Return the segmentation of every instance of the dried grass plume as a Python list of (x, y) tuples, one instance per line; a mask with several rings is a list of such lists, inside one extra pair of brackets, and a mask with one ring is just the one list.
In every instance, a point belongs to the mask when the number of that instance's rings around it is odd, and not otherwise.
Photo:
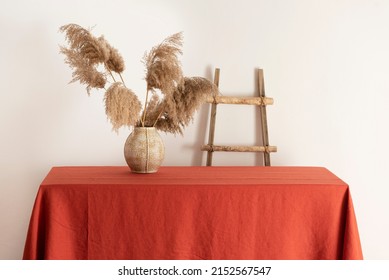
[(137, 97), (135, 93), (126, 87), (120, 82), (116, 82), (109, 87), (105, 94), (105, 108), (106, 114), (112, 124), (114, 130), (116, 131), (122, 126), (135, 126), (138, 120), (141, 109), (141, 104)]
[[(92, 89), (105, 89), (105, 94), (104, 98), (106, 114), (112, 125), (113, 130), (117, 131), (121, 126), (154, 126), (160, 130), (175, 134), (183, 134), (183, 130), (191, 121), (195, 112), (204, 101), (207, 95), (211, 95), (217, 90), (216, 86), (205, 78), (197, 77), (184, 77), (179, 59), (182, 54), (183, 37), (182, 33), (173, 34), (144, 54), (143, 61), (146, 71), (146, 96), (143, 108), (136, 94), (125, 85), (122, 75), (125, 69), (125, 63), (119, 51), (108, 43), (104, 36), (96, 37), (88, 30), (76, 24), (69, 24), (61, 27), (60, 31), (64, 33), (68, 47), (60, 46), (60, 52), (65, 55), (65, 61), (73, 71), (71, 83), (77, 81), (86, 86), (87, 93), (90, 94)], [(157, 93), (161, 92), (161, 98)]]
[(149, 90), (158, 89), (165, 95), (171, 94), (174, 90), (182, 81), (182, 73), (180, 61), (178, 59), (178, 55), (183, 53), (182, 52), (181, 48), (183, 44), (182, 42), (183, 38), (182, 33), (177, 33), (170, 36), (157, 46), (152, 48), (150, 52), (145, 54), (143, 61), (146, 68), (146, 81)]
[[(203, 103), (207, 96), (212, 95), (218, 90), (215, 84), (204, 78), (200, 77), (184, 77), (182, 84), (175, 88), (175, 91), (170, 95), (164, 98), (154, 110), (152, 114), (156, 120), (154, 124), (157, 129), (174, 134), (183, 134), (183, 129), (192, 121), (194, 113), (196, 112)], [(152, 125), (151, 123), (147, 123), (147, 125)], [(160, 117), (155, 118), (156, 115)]]

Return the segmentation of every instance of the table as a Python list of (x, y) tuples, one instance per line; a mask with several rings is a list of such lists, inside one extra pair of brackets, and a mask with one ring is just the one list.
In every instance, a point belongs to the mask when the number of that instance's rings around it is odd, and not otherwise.
[(28, 230), (23, 259), (227, 259), (363, 259), (355, 214), (348, 185), (325, 168), (317, 167), (162, 167), (154, 174), (132, 174), (127, 167), (110, 166), (90, 167), (53, 167), (39, 187)]

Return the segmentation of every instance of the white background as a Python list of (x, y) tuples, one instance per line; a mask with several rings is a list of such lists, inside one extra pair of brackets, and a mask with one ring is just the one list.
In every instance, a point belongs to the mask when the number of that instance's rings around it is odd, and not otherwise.
[[(15, 0), (2, 2), (0, 13), (0, 259), (21, 259), (30, 215), (39, 185), (52, 166), (71, 165), (125, 165), (123, 157), (123, 144), (130, 131), (122, 128), (118, 134), (113, 133), (104, 113), (103, 92), (94, 92), (89, 98), (81, 84), (68, 84), (71, 78), (71, 71), (59, 53), (59, 45), (64, 44), (64, 36), (58, 32), (60, 26), (69, 23), (77, 23), (85, 27), (93, 27), (94, 35), (104, 34), (107, 40), (120, 51), (126, 62), (127, 68), (124, 75), (127, 85), (144, 98), (144, 70), (141, 60), (144, 53), (169, 35), (180, 31), (184, 32), (184, 54), (181, 59), (185, 76), (204, 76), (212, 80), (214, 67), (221, 67), (220, 88), (224, 95), (255, 95), (255, 68), (264, 68), (266, 95), (275, 99), (275, 105), (267, 108), (270, 144), (278, 146), (278, 153), (272, 155), (272, 165), (325, 166), (349, 184), (357, 217), (365, 259), (389, 259), (389, 186), (388, 182), (389, 136), (386, 122), (389, 118), (389, 1), (381, 0), (251, 0), (227, 1), (211, 0), (81, 1), (77, 0), (57, 1), (46, 0), (32, 1)], [(206, 155), (198, 150), (207, 140), (209, 108), (204, 105), (196, 115), (193, 123), (186, 129), (183, 137), (161, 133), (166, 146), (165, 165), (204, 165)], [(258, 137), (258, 116), (252, 107), (219, 105), (215, 143), (221, 144), (254, 144)], [(259, 162), (254, 154), (228, 154), (215, 154), (215, 165), (253, 165)]]

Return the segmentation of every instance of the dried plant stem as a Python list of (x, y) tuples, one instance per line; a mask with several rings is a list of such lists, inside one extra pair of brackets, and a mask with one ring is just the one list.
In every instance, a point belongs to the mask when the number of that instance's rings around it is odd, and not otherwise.
[(165, 107), (164, 105), (157, 117), (152, 126), (153, 127), (155, 127), (156, 124), (163, 113), (165, 109)]
[(116, 83), (116, 80), (113, 75), (111, 71), (108, 70), (108, 71), (112, 78), (114, 83)]
[(125, 87), (126, 87), (125, 83), (121, 74), (119, 73), (118, 73), (122, 82)]
[(114, 77), (112, 73), (109, 69), (106, 63), (104, 63), (104, 65), (107, 70), (112, 78), (114, 83), (116, 83), (116, 79)]
[(145, 125), (146, 114), (147, 108), (148, 98), (149, 92), (149, 88), (147, 88), (146, 93), (146, 97), (144, 106), (143, 115), (141, 119), (141, 122), (143, 128)]

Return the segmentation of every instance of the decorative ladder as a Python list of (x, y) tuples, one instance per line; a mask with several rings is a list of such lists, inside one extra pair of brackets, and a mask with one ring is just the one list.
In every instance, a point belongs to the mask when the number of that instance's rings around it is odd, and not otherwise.
[[(270, 153), (278, 151), (276, 146), (269, 146), (269, 141), (267, 121), (266, 106), (273, 104), (273, 99), (265, 96), (263, 69), (257, 69), (258, 77), (258, 83), (259, 97), (233, 97), (221, 96), (217, 93), (213, 96), (209, 97), (206, 102), (211, 104), (211, 113), (210, 120), (208, 144), (202, 146), (201, 151), (207, 151), (207, 159), (206, 166), (212, 166), (213, 152), (218, 152), (222, 151), (227, 152), (258, 152), (263, 153), (265, 166), (270, 166)], [(259, 107), (261, 119), (262, 146), (224, 146), (214, 145), (217, 105), (219, 104), (228, 104), (251, 105), (255, 105)], [(214, 83), (218, 88), (219, 86), (220, 68), (215, 69)]]

